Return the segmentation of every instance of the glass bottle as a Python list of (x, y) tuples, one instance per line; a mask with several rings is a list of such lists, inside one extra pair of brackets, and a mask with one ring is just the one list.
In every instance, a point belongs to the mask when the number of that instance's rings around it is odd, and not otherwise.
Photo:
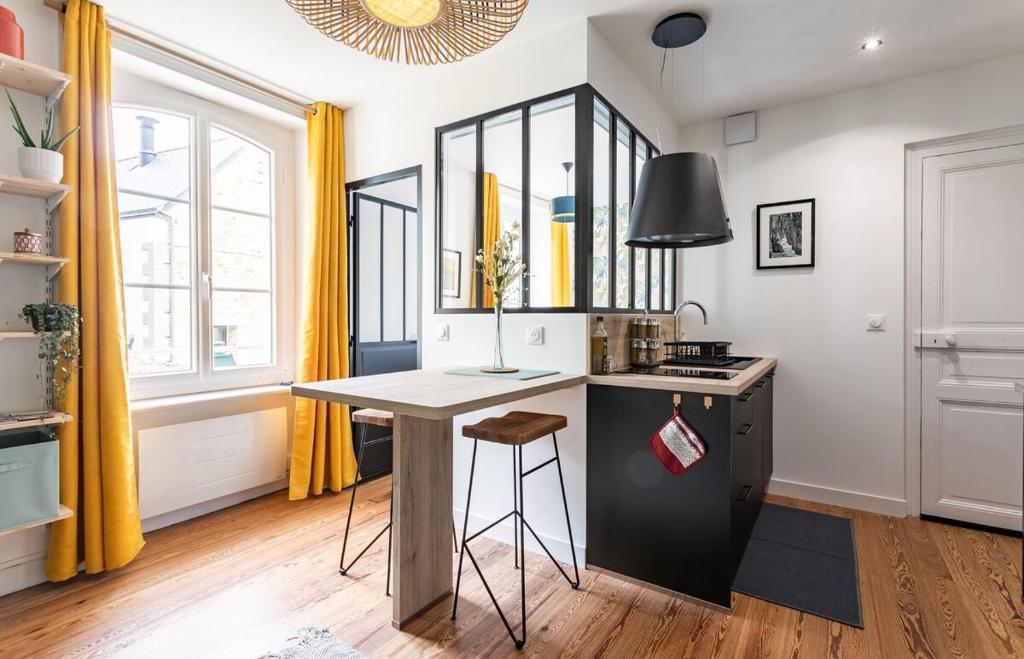
[(597, 374), (606, 373), (605, 369), (606, 359), (608, 355), (608, 336), (604, 326), (604, 321), (603, 316), (597, 316), (596, 321), (596, 326), (591, 341), (591, 365), (592, 373)]

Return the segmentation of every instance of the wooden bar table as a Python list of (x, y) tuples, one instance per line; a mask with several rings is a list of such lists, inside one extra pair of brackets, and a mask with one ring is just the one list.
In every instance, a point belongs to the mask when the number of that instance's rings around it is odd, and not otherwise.
[(451, 593), (453, 576), (451, 538), (453, 448), (453, 417), (463, 414), (583, 384), (587, 379), (582, 375), (555, 374), (528, 380), (517, 380), (497, 377), (454, 375), (433, 369), (403, 372), (293, 385), (290, 392), (295, 396), (394, 412), (393, 461), (392, 485), (394, 494), (393, 529), (393, 625), (400, 629), (422, 612)]

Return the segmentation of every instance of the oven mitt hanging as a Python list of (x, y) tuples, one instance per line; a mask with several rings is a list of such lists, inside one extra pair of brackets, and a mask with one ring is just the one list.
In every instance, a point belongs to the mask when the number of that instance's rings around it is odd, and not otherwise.
[(650, 445), (652, 450), (662, 464), (674, 475), (682, 474), (705, 457), (706, 447), (701, 438), (679, 413), (678, 407), (675, 407), (671, 418), (650, 438)]

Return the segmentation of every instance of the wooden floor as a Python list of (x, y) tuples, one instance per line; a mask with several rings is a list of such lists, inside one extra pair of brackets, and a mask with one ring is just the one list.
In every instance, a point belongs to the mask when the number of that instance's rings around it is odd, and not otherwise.
[[(729, 615), (587, 571), (579, 592), (571, 590), (547, 560), (528, 554), (529, 643), (517, 654), (473, 571), (466, 572), (458, 622), (450, 621), (450, 600), (436, 605), (403, 633), (391, 628), (391, 600), (384, 597), (384, 542), (371, 551), (347, 578), (338, 574), (336, 564), (348, 494), (289, 504), (282, 492), (147, 535), (147, 546), (137, 562), (114, 574), (79, 578), (65, 585), (44, 585), (0, 599), (0, 657), (252, 657), (286, 646), (297, 629), (306, 625), (324, 626), (369, 657), (409, 656), (648, 657), (987, 657), (1024, 656), (1024, 609), (1020, 597), (1020, 539), (909, 519), (903, 520), (783, 499), (775, 501), (854, 518), (866, 629), (858, 630), (737, 594)], [(518, 620), (518, 579), (509, 547), (481, 538), (478, 556), (513, 620)], [(389, 479), (378, 480), (361, 491), (352, 540), (359, 547), (386, 521)]]

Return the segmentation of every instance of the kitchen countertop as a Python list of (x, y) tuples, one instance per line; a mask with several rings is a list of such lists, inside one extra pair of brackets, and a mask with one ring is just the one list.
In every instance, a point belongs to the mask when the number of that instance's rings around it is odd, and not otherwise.
[[(749, 368), (737, 372), (737, 376), (729, 380), (720, 380), (625, 373), (601, 375), (587, 375), (588, 384), (652, 389), (685, 392), (716, 394), (735, 396), (741, 393), (777, 365), (777, 358), (763, 358)], [(727, 371), (731, 369), (698, 367), (691, 367), (711, 371)], [(1020, 388), (1024, 383), (1017, 383)]]
[(1019, 380), (1015, 381), (1015, 390), (1021, 393), (1024, 393), (1024, 380)]

